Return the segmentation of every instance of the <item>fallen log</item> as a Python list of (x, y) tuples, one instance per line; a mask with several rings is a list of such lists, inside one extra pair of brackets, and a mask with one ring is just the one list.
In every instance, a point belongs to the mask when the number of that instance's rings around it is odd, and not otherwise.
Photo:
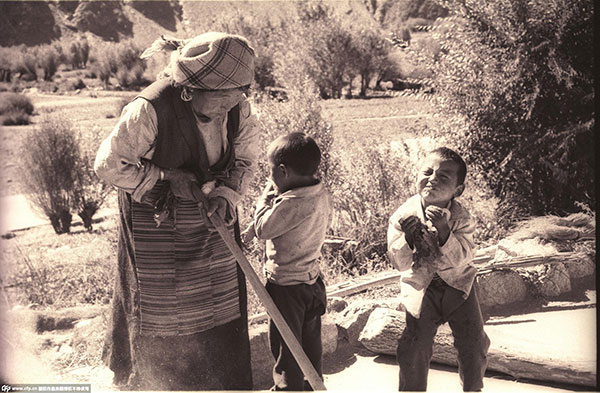
[[(492, 342), (488, 354), (488, 370), (498, 371), (519, 379), (528, 379), (591, 386), (596, 386), (596, 359), (583, 354), (578, 358), (567, 358), (561, 354), (556, 354), (557, 342), (537, 343), (536, 351), (531, 349), (527, 338), (519, 338), (509, 334), (509, 330), (503, 331), (501, 323), (496, 322), (494, 326), (486, 326), (485, 329)], [(380, 307), (373, 311), (359, 337), (359, 341), (365, 348), (376, 353), (396, 356), (397, 341), (405, 327), (405, 313), (392, 309)], [(453, 344), (453, 338), (449, 325), (445, 324), (439, 327), (435, 340), (432, 361), (446, 365), (457, 366), (457, 354)], [(532, 322), (528, 321), (504, 322), (508, 324), (515, 323)], [(590, 337), (590, 345), (595, 346), (595, 342), (591, 343), (595, 337)], [(547, 353), (555, 353), (556, 356), (548, 356)]]

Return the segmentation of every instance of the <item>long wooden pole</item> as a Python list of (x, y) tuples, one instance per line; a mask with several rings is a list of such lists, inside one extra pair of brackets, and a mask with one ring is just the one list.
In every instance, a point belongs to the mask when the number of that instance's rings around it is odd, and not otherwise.
[[(213, 214), (209, 218), (227, 246), (234, 256), (249, 282), (274, 322), (282, 337), (311, 386), (315, 390), (326, 390), (324, 383), (310, 361), (280, 312), (236, 241), (228, 230), (222, 218), (217, 214)], [(194, 192), (194, 195), (200, 202), (198, 206), (206, 212), (205, 206), (208, 206), (206, 197)]]

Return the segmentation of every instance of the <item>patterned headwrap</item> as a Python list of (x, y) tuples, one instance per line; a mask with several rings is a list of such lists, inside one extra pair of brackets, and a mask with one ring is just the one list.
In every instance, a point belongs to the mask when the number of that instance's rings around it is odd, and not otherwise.
[(255, 51), (244, 37), (225, 33), (209, 32), (198, 36), (190, 40), (175, 39), (162, 36), (140, 55), (142, 59), (150, 57), (156, 52), (169, 50), (174, 51), (171, 56), (171, 60), (165, 71), (178, 84), (190, 89), (196, 89), (217, 90), (243, 87), (250, 85), (254, 77), (254, 71)]

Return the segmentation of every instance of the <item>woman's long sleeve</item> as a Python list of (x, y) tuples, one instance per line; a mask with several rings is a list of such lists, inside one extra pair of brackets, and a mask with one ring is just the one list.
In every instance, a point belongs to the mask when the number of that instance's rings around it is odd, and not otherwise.
[(123, 110), (120, 120), (109, 135), (100, 145), (95, 161), (94, 168), (98, 176), (105, 181), (131, 194), (134, 201), (141, 202), (142, 196), (152, 188), (159, 178), (159, 168), (147, 161), (152, 158), (158, 132), (156, 111), (148, 101), (138, 98), (129, 103)]

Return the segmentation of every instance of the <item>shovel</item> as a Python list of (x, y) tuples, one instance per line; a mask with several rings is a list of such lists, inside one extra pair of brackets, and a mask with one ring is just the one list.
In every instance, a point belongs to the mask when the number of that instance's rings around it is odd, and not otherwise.
[[(231, 234), (227, 229), (223, 220), (218, 214), (214, 214), (208, 218), (212, 223), (233, 255), (254, 290), (274, 322), (284, 341), (287, 345), (303, 373), (314, 390), (326, 390), (324, 383), (310, 361), (277, 307), (263, 285), (239, 246)], [(193, 189), (194, 196), (199, 202), (199, 207), (206, 212), (205, 206), (209, 206), (207, 199), (200, 189)]]

